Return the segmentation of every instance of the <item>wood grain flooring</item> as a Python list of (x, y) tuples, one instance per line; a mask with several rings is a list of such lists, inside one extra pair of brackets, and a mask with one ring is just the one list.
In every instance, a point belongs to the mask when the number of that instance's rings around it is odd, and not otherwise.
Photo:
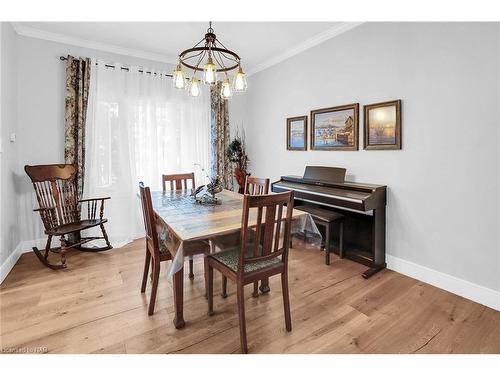
[[(185, 280), (185, 328), (177, 331), (173, 325), (173, 304), (171, 280), (166, 277), (164, 263), (154, 317), (146, 315), (150, 287), (144, 295), (139, 292), (144, 258), (143, 240), (138, 240), (124, 247), (101, 253), (69, 252), (67, 270), (53, 271), (43, 267), (32, 253), (24, 254), (0, 287), (0, 347), (4, 352), (29, 348), (45, 348), (50, 353), (238, 353), (240, 348), (237, 310), (234, 285), (228, 284), (229, 298), (220, 299), (220, 274), (215, 279), (214, 317), (207, 317), (207, 303), (204, 297), (203, 264), (200, 258), (195, 261), (195, 280)], [(500, 313), (494, 310), (389, 270), (385, 270), (366, 280), (361, 277), (365, 267), (351, 261), (332, 258), (331, 266), (324, 265), (322, 252), (294, 240), (294, 247), (290, 253), (290, 291), (293, 331), (285, 332), (280, 281), (277, 277), (270, 279), (271, 293), (251, 298), (250, 285), (246, 297), (247, 331), (250, 353), (500, 353)]]

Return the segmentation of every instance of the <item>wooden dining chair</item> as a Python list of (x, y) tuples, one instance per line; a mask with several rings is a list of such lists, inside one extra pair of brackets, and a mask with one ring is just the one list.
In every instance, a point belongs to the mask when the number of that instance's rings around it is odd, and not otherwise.
[(189, 189), (188, 185), (188, 181), (191, 181), (191, 188), (195, 190), (195, 180), (194, 173), (181, 173), (183, 174), (178, 174), (162, 175), (162, 184), (164, 193), (167, 189), (166, 188), (167, 182), (169, 182), (170, 190), (176, 190)]
[[(163, 192), (167, 192), (167, 181), (170, 186), (170, 190), (178, 190), (189, 189), (188, 185), (188, 181), (191, 181), (191, 189), (196, 190), (194, 173), (192, 171), (191, 173), (173, 174), (166, 175), (162, 175), (162, 182)], [(189, 259), (189, 278), (192, 279), (194, 278), (193, 267), (193, 259)]]
[[(160, 263), (172, 259), (171, 253), (168, 251), (167, 242), (169, 237), (160, 238), (156, 223), (151, 197), (150, 188), (145, 186), (141, 181), (139, 187), (145, 228), (146, 246), (146, 253), (144, 269), (141, 287), (141, 293), (144, 293), (146, 288), (150, 263), (152, 264), (152, 285), (148, 311), (148, 315), (153, 315), (155, 304), (160, 274)], [(210, 249), (208, 243), (197, 241), (189, 244), (185, 251), (191, 254), (196, 253), (208, 253)]]
[(269, 184), (270, 180), (267, 178), (260, 178), (251, 176), (247, 176), (245, 181), (245, 185), (244, 194), (257, 195), (259, 195), (268, 194), (269, 190)]
[[(285, 320), (285, 327), (288, 332), (292, 330), (289, 299), (288, 280), (288, 253), (290, 242), (291, 223), (293, 208), (293, 191), (277, 194), (256, 196), (244, 195), (240, 244), (228, 250), (208, 255), (208, 314), (213, 316), (213, 269), (217, 270), (237, 284), (237, 297), (240, 331), (241, 349), (243, 353), (248, 353), (244, 300), (244, 286), (272, 276), (280, 274), (281, 278)], [(255, 239), (249, 242), (248, 235), (252, 229), (249, 224), (250, 210), (256, 209)], [(283, 236), (281, 236), (282, 224), (284, 227)], [(286, 209), (286, 218), (282, 216)]]
[[(267, 178), (261, 178), (250, 176), (246, 176), (245, 183), (244, 194), (257, 195), (269, 194), (269, 186), (270, 180)], [(238, 242), (239, 233), (238, 233), (220, 237), (214, 241), (216, 246), (223, 250), (229, 246), (230, 246)], [(223, 274), (222, 279), (222, 291), (221, 296), (226, 299), (227, 295), (227, 279)], [(254, 286), (253, 297), (258, 297), (258, 282), (255, 282)], [(262, 288), (263, 293), (269, 290), (265, 282)], [(255, 232), (251, 232), (251, 237)]]
[(144, 270), (141, 288), (141, 293), (145, 292), (147, 281), (150, 263), (152, 263), (152, 285), (148, 311), (148, 315), (153, 315), (160, 273), (160, 262), (172, 259), (171, 255), (163, 241), (160, 238), (157, 230), (155, 217), (152, 205), (150, 189), (140, 182), (139, 186), (145, 229), (146, 254)]

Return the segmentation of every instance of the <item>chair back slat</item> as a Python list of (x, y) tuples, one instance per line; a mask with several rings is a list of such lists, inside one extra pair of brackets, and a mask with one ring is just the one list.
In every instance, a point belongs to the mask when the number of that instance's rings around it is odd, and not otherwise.
[[(260, 249), (259, 251), (259, 246), (261, 242), (262, 224), (262, 220), (263, 208), (261, 207), (260, 206), (257, 210), (256, 228), (255, 231), (255, 241), (254, 245), (253, 254), (255, 256), (259, 255)], [(243, 240), (242, 243), (244, 243)]]
[(26, 165), (25, 170), (32, 181), (36, 197), (38, 202), (43, 224), (46, 230), (51, 230), (58, 226), (74, 222), (80, 220), (80, 209), (79, 198), (76, 189), (76, 169), (74, 165), (70, 164), (55, 164), (51, 165), (40, 165), (32, 166)]
[[(269, 179), (250, 176), (246, 175), (245, 184), (244, 194), (255, 195), (259, 195), (268, 194), (269, 186)], [(261, 243), (261, 239), (262, 213), (263, 210), (261, 206), (258, 210), (256, 229), (255, 231), (256, 237), (253, 254), (256, 256), (259, 253), (259, 244)]]
[(143, 215), (145, 228), (146, 244), (148, 250), (155, 259), (159, 259), (160, 256), (158, 235), (156, 227), (156, 222), (153, 208), (152, 203), (150, 188), (144, 186), (143, 182), (139, 182), (139, 186), (141, 201)]
[(271, 206), (266, 206), (266, 211), (263, 235), (263, 240), (262, 245), (263, 253), (267, 252), (271, 252), (273, 237), (274, 239), (274, 233), (276, 224), (275, 217), (278, 222), (281, 221), (281, 217), (276, 218), (276, 204)]
[(191, 189), (195, 189), (195, 182), (194, 173), (185, 173), (181, 174), (162, 175), (162, 181), (163, 191), (166, 192), (166, 183), (169, 182), (170, 190), (183, 190), (189, 188), (188, 181), (191, 181)]
[[(279, 239), (281, 231), (281, 225), (282, 221), (280, 220), (279, 219), (276, 225), (276, 228), (274, 241), (274, 245), (273, 252), (277, 252), (278, 251)], [(282, 217), (283, 211), (283, 206), (281, 205), (279, 205), (278, 213), (277, 217), (280, 218)]]
[[(239, 257), (238, 271), (239, 277), (243, 277), (245, 264), (259, 262), (273, 259), (282, 256), (281, 261), (286, 263), (288, 258), (288, 251), (290, 243), (290, 236), (293, 207), (293, 192), (285, 192), (285, 193), (266, 195), (244, 195), (243, 207), (241, 235), (241, 247)], [(251, 209), (257, 210), (256, 216), (255, 237), (255, 246), (253, 249), (253, 256), (249, 256), (247, 249), (247, 242), (248, 234), (251, 229), (249, 226), (249, 220)], [(282, 224), (283, 220), (285, 224), (283, 232), (282, 230)], [(286, 217), (282, 217), (285, 212), (284, 207), (286, 207)], [(280, 238), (282, 241), (280, 245)]]
[(245, 185), (244, 194), (257, 195), (269, 194), (269, 182), (270, 180), (267, 178), (259, 178), (257, 177), (247, 176), (245, 181)]

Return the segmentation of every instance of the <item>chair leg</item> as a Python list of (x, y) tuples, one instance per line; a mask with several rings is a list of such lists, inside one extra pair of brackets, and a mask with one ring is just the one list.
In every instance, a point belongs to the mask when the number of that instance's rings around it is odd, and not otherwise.
[(253, 291), (252, 296), (255, 298), (259, 296), (258, 289), (258, 281), (257, 281), (253, 283)]
[(242, 283), (238, 282), (237, 285), (237, 293), (238, 313), (239, 317), (240, 335), (241, 350), (243, 354), (248, 353), (246, 330), (245, 309), (244, 304), (244, 287)]
[(148, 249), (146, 249), (145, 265), (144, 268), (142, 283), (141, 288), (141, 293), (144, 293), (146, 288), (150, 262), (151, 260), (151, 255)]
[(60, 247), (61, 263), (64, 268), (65, 266), (66, 268), (66, 250), (67, 242), (64, 235), (62, 235), (60, 239), (61, 249)]
[(194, 278), (193, 267), (193, 259), (189, 259), (189, 279), (193, 279)]
[(160, 273), (160, 261), (153, 258), (153, 281), (152, 285), (150, 301), (149, 305), (148, 314), (150, 316), (154, 314), (154, 309), (155, 305), (158, 286)]
[(281, 275), (282, 289), (284, 307), (285, 323), (286, 329), (289, 333), (292, 329), (291, 317), (290, 310), (289, 296), (288, 281), (287, 272), (283, 272)]
[(222, 290), (221, 297), (223, 298), (227, 298), (227, 277), (223, 275), (222, 276)]
[(48, 237), (45, 250), (44, 256), (45, 260), (49, 258), (48, 257), (50, 250), (51, 243), (52, 239), (52, 235), (48, 235)]
[(209, 264), (208, 267), (207, 273), (208, 283), (207, 289), (208, 305), (208, 315), (211, 316), (214, 314), (213, 307), (213, 282), (214, 274), (213, 269)]
[(37, 247), (33, 247), (32, 249), (40, 261), (46, 266), (54, 270), (56, 270), (66, 268), (66, 264), (59, 264), (55, 265), (50, 263), (48, 260), (48, 256), (50, 252), (52, 236), (49, 235), (47, 241), (45, 249), (45, 253), (43, 255)]
[(108, 237), (107, 233), (103, 224), (100, 224), (100, 227), (105, 241), (108, 248), (108, 249), (112, 249), (113, 248), (110, 243)]

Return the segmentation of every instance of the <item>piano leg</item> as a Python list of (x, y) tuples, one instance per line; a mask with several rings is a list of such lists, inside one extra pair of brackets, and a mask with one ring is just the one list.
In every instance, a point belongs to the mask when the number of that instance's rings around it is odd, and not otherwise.
[(372, 276), (378, 272), (385, 268), (385, 266), (381, 266), (381, 267), (370, 268), (365, 271), (362, 275), (363, 278), (366, 279), (370, 278)]
[(363, 278), (367, 279), (386, 267), (385, 254), (385, 235), (386, 225), (385, 221), (386, 217), (386, 210), (385, 206), (374, 210), (374, 220), (373, 224), (374, 240), (374, 260), (375, 266), (367, 270), (362, 274)]

